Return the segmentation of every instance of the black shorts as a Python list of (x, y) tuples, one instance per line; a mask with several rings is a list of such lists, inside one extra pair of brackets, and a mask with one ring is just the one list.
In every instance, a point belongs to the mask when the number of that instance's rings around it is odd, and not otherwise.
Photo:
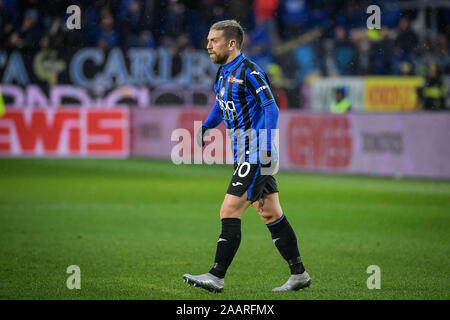
[(234, 172), (228, 188), (227, 193), (233, 195), (240, 197), (247, 191), (247, 199), (252, 202), (260, 200), (264, 194), (268, 194), (278, 192), (278, 189), (276, 181), (273, 175), (261, 175), (261, 164), (244, 162), (238, 165), (236, 162), (234, 165)]

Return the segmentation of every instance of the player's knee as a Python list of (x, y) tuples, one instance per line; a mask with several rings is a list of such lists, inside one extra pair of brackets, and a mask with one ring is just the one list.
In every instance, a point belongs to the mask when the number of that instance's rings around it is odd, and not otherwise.
[(258, 213), (265, 224), (271, 223), (273, 219), (274, 221), (274, 215), (269, 212), (259, 211), (258, 212)]
[(282, 212), (278, 210), (273, 210), (273, 208), (257, 208), (257, 211), (262, 220), (265, 224), (268, 224), (273, 222), (277, 220), (282, 217)]
[(230, 217), (229, 216), (229, 210), (225, 209), (226, 208), (221, 208), (220, 213), (220, 217), (221, 219), (226, 218)]
[(220, 219), (227, 218), (240, 218), (241, 214), (240, 213), (237, 209), (230, 206), (225, 206), (227, 207), (222, 207), (220, 211)]

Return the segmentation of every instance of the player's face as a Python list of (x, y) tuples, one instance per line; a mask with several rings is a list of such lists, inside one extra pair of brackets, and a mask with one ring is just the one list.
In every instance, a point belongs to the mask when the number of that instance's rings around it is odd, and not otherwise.
[(217, 30), (211, 29), (208, 35), (207, 42), (207, 50), (213, 63), (223, 65), (227, 61), (229, 54), (229, 46), (226, 40), (223, 35), (223, 30)]

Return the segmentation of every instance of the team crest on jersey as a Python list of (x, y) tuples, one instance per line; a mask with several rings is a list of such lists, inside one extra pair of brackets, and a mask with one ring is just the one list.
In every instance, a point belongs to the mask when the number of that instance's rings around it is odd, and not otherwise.
[(232, 75), (229, 79), (229, 82), (234, 83), (243, 84), (244, 80), (236, 78), (233, 76)]

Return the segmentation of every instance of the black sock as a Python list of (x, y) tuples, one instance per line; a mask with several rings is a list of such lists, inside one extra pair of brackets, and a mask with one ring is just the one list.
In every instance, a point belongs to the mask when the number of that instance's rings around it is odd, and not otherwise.
[(237, 218), (223, 218), (222, 221), (222, 232), (219, 237), (217, 244), (217, 247), (215, 259), (215, 263), (213, 267), (209, 272), (214, 275), (220, 278), (224, 278), (227, 270), (233, 259), (237, 251), (240, 244), (241, 238), (241, 220)]
[(301, 260), (299, 250), (298, 251), (297, 239), (294, 231), (289, 223), (286, 218), (284, 214), (281, 218), (274, 222), (267, 224), (268, 229), (270, 230), (273, 241), (284, 259), (288, 262), (290, 268), (291, 274), (299, 274), (304, 273), (305, 269)]

